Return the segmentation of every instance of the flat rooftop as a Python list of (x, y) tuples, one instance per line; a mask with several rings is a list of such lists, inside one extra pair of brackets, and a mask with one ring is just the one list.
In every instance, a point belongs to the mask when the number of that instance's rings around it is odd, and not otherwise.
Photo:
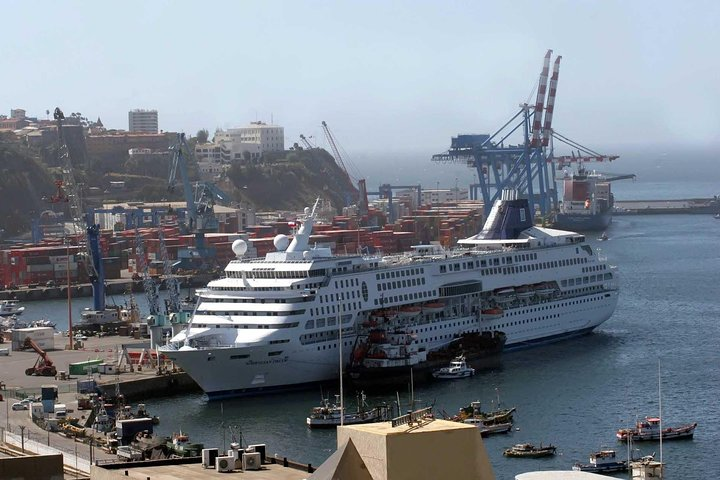
[[(204, 478), (232, 478), (236, 476), (243, 479), (252, 480), (303, 480), (312, 475), (305, 470), (289, 467), (284, 467), (280, 464), (264, 464), (260, 470), (235, 471), (221, 474), (214, 469), (204, 469), (200, 463), (196, 464), (153, 466), (137, 466), (137, 461), (117, 469), (103, 469), (103, 478), (107, 479), (111, 478), (145, 480), (149, 478), (167, 480), (184, 480)], [(94, 471), (102, 467), (93, 467)]]

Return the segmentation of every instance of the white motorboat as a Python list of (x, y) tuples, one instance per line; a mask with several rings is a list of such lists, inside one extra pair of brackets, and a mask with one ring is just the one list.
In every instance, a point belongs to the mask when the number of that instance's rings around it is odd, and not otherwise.
[(468, 366), (464, 357), (464, 356), (454, 358), (448, 367), (444, 367), (432, 373), (434, 378), (439, 379), (452, 379), (469, 377), (475, 375), (475, 369)]
[(22, 314), (26, 307), (20, 305), (18, 300), (14, 299), (7, 299), (5, 300), (0, 300), (0, 317), (9, 317), (15, 315), (17, 316)]

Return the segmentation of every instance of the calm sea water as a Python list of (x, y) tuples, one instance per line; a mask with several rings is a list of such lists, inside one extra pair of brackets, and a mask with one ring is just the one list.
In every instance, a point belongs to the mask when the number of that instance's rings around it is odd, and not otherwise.
[[(569, 469), (576, 460), (587, 461), (588, 454), (602, 446), (615, 446), (625, 456), (625, 446), (615, 441), (614, 432), (642, 416), (658, 414), (658, 364), (662, 383), (662, 411), (665, 425), (699, 422), (694, 440), (663, 443), (663, 457), (667, 465), (667, 478), (682, 479), (713, 478), (717, 468), (711, 461), (720, 442), (720, 421), (716, 411), (720, 388), (720, 304), (717, 300), (720, 259), (720, 222), (707, 215), (617, 216), (608, 231), (610, 241), (598, 242), (589, 234), (590, 241), (618, 267), (621, 277), (621, 297), (615, 314), (591, 335), (551, 345), (505, 354), (499, 367), (469, 379), (416, 387), (415, 397), (451, 414), (474, 399), (482, 401), (489, 409), (498, 392), (503, 403), (517, 407), (516, 431), (484, 440), (498, 479), (512, 479), (515, 474), (532, 470)], [(308, 410), (320, 401), (320, 388), (312, 388), (304, 392), (208, 403), (199, 395), (187, 395), (146, 400), (149, 410), (161, 417), (158, 433), (167, 434), (182, 428), (193, 440), (220, 447), (231, 441), (230, 429), (222, 429), (223, 422), (243, 434), (246, 443), (267, 443), (269, 452), (317, 465), (323, 462), (336, 448), (334, 431), (311, 431), (304, 426)], [(556, 444), (559, 454), (553, 458), (532, 460), (503, 458), (502, 449), (519, 442)], [(27, 304), (26, 316), (45, 316), (66, 324), (66, 305), (60, 301)], [(638, 444), (643, 454), (659, 453), (659, 443)], [(670, 198), (706, 196), (703, 191), (689, 196), (682, 192)], [(346, 402), (354, 406), (354, 392), (346, 390)], [(89, 299), (77, 299), (76, 310), (89, 304)], [(391, 402), (396, 395), (369, 399)], [(405, 403), (409, 393), (398, 392)]]

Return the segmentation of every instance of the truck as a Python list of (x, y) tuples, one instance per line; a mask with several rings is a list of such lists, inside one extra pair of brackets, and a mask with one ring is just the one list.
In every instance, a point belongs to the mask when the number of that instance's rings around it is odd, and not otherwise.
[(138, 461), (143, 459), (143, 455), (142, 451), (136, 449), (129, 446), (118, 446), (116, 453), (119, 459), (126, 461)]

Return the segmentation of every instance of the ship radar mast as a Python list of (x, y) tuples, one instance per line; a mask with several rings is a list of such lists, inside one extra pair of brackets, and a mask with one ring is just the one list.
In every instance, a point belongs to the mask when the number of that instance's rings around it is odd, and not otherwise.
[(305, 208), (305, 218), (286, 251), (289, 252), (302, 252), (308, 249), (309, 237), (312, 231), (312, 230), (316, 216), (316, 212), (320, 199), (318, 196), (312, 210), (308, 207)]

